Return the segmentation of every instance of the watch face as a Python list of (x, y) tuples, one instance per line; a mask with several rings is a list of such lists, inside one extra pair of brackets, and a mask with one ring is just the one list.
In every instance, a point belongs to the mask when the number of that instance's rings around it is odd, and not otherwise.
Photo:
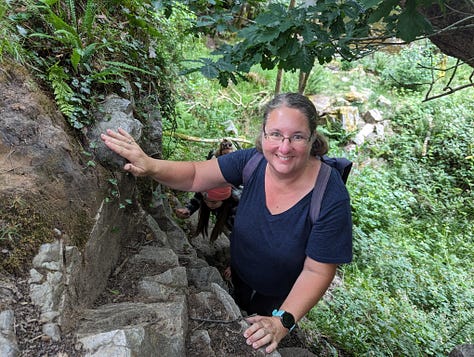
[(293, 327), (295, 323), (295, 319), (294, 319), (293, 315), (285, 311), (281, 317), (283, 326), (289, 329)]

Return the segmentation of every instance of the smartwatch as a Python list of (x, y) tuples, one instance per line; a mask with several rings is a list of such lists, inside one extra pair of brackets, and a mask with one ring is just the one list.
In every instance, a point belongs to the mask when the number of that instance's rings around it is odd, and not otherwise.
[(292, 314), (283, 310), (278, 310), (274, 309), (271, 316), (275, 316), (280, 317), (282, 324), (285, 328), (289, 329), (289, 333), (290, 332), (294, 329), (295, 325), (296, 327), (295, 320)]

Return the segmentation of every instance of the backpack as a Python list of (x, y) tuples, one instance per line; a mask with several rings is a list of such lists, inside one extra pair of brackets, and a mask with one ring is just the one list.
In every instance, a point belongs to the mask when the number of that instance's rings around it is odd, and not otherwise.
[[(352, 162), (345, 158), (332, 158), (325, 155), (320, 158), (322, 164), (312, 194), (310, 206), (310, 216), (312, 224), (314, 224), (319, 215), (322, 200), (330, 175), (332, 168), (335, 168), (340, 174), (345, 185), (346, 183), (352, 167)], [(243, 170), (243, 184), (244, 186), (256, 168), (263, 157), (263, 153), (257, 152), (249, 159)]]

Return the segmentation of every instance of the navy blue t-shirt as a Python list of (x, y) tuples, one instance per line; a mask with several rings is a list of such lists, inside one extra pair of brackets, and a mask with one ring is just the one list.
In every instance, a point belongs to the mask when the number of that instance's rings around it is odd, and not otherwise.
[[(245, 185), (238, 206), (231, 238), (231, 265), (243, 281), (259, 293), (270, 296), (286, 296), (289, 292), (303, 268), (304, 261), (307, 256), (319, 262), (336, 264), (349, 263), (352, 259), (352, 221), (349, 194), (338, 172), (333, 169), (323, 198), (319, 217), (313, 225), (309, 216), (309, 211), (312, 191), (286, 211), (275, 215), (271, 214), (266, 205), (265, 192), (265, 169), (268, 162), (263, 158)], [(255, 153), (257, 149), (246, 149), (218, 157), (219, 166), (225, 179), (235, 186), (242, 185), (242, 173), (246, 163)]]

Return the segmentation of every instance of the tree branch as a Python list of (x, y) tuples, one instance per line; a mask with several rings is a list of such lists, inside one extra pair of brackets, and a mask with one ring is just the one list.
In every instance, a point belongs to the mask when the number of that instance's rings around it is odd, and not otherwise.
[[(201, 138), (184, 134), (180, 133), (172, 132), (168, 131), (164, 131), (162, 134), (167, 136), (181, 139), (194, 142), (209, 143), (218, 143), (223, 139), (221, 138), (215, 139), (205, 138)], [(240, 138), (226, 137), (229, 140), (237, 142), (249, 144), (253, 144), (254, 143), (250, 141), (245, 139)]]

